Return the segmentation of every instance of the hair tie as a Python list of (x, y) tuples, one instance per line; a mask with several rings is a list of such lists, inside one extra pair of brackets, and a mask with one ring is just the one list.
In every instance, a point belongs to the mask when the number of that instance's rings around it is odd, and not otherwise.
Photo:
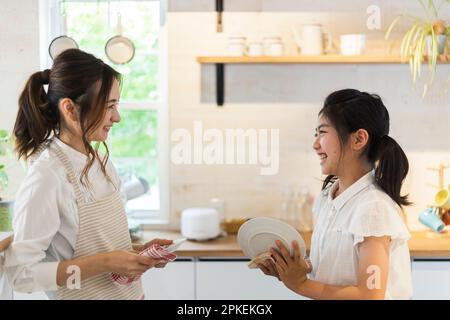
[(43, 84), (49, 84), (50, 73), (50, 69), (45, 69), (45, 70), (41, 72), (41, 77)]

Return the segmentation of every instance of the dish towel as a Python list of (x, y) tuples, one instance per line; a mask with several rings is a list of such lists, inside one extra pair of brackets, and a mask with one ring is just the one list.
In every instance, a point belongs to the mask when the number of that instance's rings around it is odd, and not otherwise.
[[(176, 255), (168, 251), (163, 247), (158, 244), (155, 244), (138, 253), (141, 255), (157, 259), (161, 259), (164, 261), (160, 264), (156, 265), (156, 267), (165, 263), (174, 261), (177, 257)], [(121, 285), (127, 285), (131, 283), (140, 279), (140, 276), (134, 277), (125, 277), (115, 273), (111, 273), (110, 276), (113, 281)]]

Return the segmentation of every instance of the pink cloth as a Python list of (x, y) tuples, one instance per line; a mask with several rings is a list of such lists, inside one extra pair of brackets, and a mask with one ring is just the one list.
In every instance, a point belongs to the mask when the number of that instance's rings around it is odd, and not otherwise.
[[(163, 259), (162, 263), (156, 265), (156, 267), (175, 260), (177, 257), (176, 255), (168, 251), (163, 247), (158, 244), (153, 244), (153, 245), (143, 250), (138, 254), (142, 255), (157, 259)], [(140, 276), (134, 277), (125, 277), (115, 273), (111, 273), (110, 276), (113, 281), (121, 285), (127, 285), (131, 283), (140, 279)]]

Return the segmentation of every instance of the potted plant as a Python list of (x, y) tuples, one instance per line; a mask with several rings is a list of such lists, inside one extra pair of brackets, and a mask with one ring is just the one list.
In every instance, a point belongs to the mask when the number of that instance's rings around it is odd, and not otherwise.
[(6, 169), (6, 165), (1, 161), (3, 160), (11, 155), (11, 146), (10, 142), (11, 140), (8, 132), (4, 130), (0, 130), (0, 232), (5, 231), (12, 231), (12, 215), (13, 201), (8, 201), (2, 197), (3, 192), (5, 191), (8, 185), (8, 177)]
[(422, 0), (418, 0), (427, 18), (415, 17), (403, 14), (395, 18), (387, 30), (385, 38), (388, 39), (393, 29), (401, 18), (411, 19), (412, 23), (406, 32), (403, 36), (400, 48), (400, 52), (402, 61), (409, 61), (413, 84), (421, 74), (421, 65), (426, 56), (430, 72), (430, 82), (425, 84), (423, 95), (425, 95), (428, 87), (433, 81), (436, 70), (436, 64), (441, 54), (443, 59), (447, 59), (449, 49), (450, 27), (448, 21), (439, 18), (439, 12), (442, 7), (450, 5), (450, 0), (441, 0), (437, 6), (433, 0), (428, 0), (427, 4)]

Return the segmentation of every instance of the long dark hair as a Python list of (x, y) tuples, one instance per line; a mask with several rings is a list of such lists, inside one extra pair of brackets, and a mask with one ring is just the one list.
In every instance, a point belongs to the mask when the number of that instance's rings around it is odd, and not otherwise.
[[(368, 143), (364, 151), (365, 156), (375, 166), (375, 179), (378, 185), (400, 206), (406, 206), (412, 204), (408, 200), (408, 195), (401, 196), (400, 192), (402, 184), (409, 170), (409, 165), (408, 160), (404, 152), (397, 142), (389, 135), (390, 120), (388, 111), (381, 99), (378, 95), (360, 91), (353, 89), (345, 89), (331, 93), (325, 100), (323, 108), (320, 110), (319, 115), (325, 117), (337, 131), (339, 138), (342, 151), (349, 138), (350, 134), (360, 129), (365, 129), (369, 135)], [(338, 179), (333, 174), (326, 177), (323, 185), (323, 189), (330, 183)]]
[[(84, 183), (83, 176), (89, 184), (88, 172), (96, 158), (100, 163), (102, 172), (108, 177), (106, 170), (106, 165), (109, 155), (107, 144), (103, 142), (106, 152), (105, 156), (101, 160), (98, 153), (99, 143), (94, 150), (87, 138), (100, 124), (106, 112), (106, 104), (115, 78), (121, 84), (121, 75), (111, 67), (101, 60), (90, 54), (77, 49), (70, 49), (63, 52), (56, 57), (51, 70), (40, 71), (32, 74), (28, 80), (19, 98), (19, 108), (13, 132), (15, 137), (15, 150), (20, 158), (27, 159), (36, 153), (41, 145), (53, 136), (59, 134), (61, 126), (61, 120), (58, 106), (60, 99), (69, 98), (79, 107), (78, 111), (83, 143), (88, 153), (88, 161), (79, 180)], [(48, 89), (46, 94), (44, 87), (48, 83)]]

